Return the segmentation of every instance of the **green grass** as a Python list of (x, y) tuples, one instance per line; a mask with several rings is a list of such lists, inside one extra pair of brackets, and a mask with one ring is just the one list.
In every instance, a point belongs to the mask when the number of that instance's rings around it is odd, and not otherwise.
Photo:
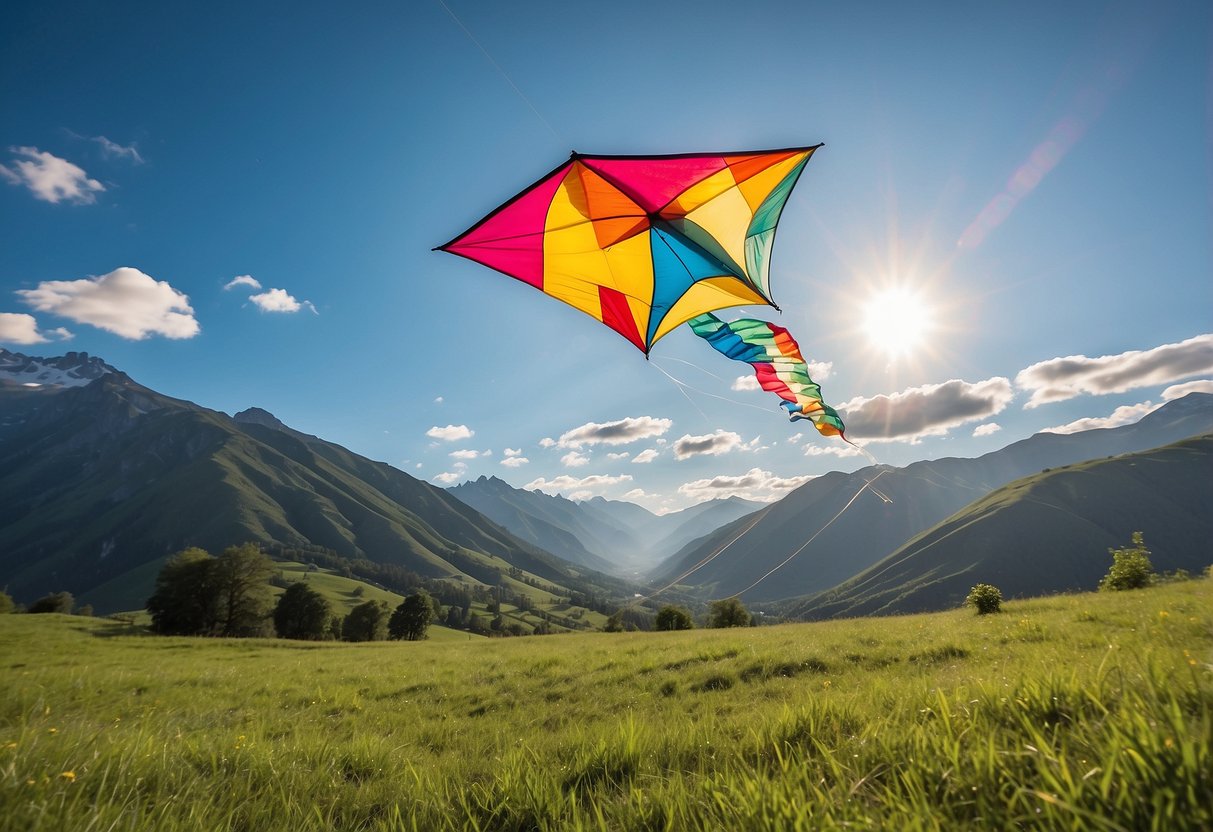
[(357, 645), (187, 639), (134, 635), (112, 622), (60, 616), (0, 616), (0, 828), (29, 830), (262, 830), (865, 829), (999, 828), (1164, 830), (1213, 828), (1213, 581), (1201, 580), (1133, 592), (1067, 596), (1006, 604), (1003, 614), (978, 617), (967, 611), (726, 631), (565, 635), (540, 638)]

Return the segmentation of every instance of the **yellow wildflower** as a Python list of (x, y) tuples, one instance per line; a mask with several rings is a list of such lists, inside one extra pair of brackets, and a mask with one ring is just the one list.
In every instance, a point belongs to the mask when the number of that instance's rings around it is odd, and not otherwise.
[(61, 778), (70, 782), (74, 782), (76, 778), (76, 775), (74, 771), (65, 771), (60, 774)]

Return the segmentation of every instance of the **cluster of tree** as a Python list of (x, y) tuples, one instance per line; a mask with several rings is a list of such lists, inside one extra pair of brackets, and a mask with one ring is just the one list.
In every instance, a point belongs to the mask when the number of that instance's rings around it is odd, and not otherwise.
[(73, 614), (83, 616), (93, 616), (93, 607), (89, 604), (76, 606), (73, 595), (66, 591), (47, 594), (33, 602), (22, 610), (6, 591), (0, 591), (0, 614), (6, 614), (20, 612), (35, 614), (55, 613), (60, 614)]
[(354, 607), (344, 618), (334, 615), (329, 601), (304, 581), (291, 582), (274, 603), (271, 583), (278, 573), (272, 561), (256, 544), (228, 547), (218, 558), (199, 548), (187, 549), (170, 558), (157, 577), (155, 591), (147, 603), (153, 631), (164, 634), (241, 637), (278, 635), (283, 638), (308, 640), (339, 639), (365, 641), (388, 638), (416, 640), (424, 639), (436, 612), (432, 599), (423, 590), (409, 595), (391, 612), (383, 601), (366, 601)]

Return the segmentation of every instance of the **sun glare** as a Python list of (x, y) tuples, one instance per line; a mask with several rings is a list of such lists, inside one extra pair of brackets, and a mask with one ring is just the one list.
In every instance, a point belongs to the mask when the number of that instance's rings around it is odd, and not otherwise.
[(890, 358), (907, 357), (919, 347), (932, 326), (931, 311), (919, 295), (903, 288), (890, 288), (873, 295), (866, 304), (863, 311), (863, 328), (872, 346), (884, 353)]

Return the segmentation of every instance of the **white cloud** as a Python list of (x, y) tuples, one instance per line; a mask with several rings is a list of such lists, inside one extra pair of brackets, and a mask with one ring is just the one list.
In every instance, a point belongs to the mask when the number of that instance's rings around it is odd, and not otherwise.
[(805, 456), (813, 457), (822, 456), (834, 456), (842, 458), (855, 456), (859, 456), (863, 453), (854, 446), (844, 442), (834, 440), (824, 444), (811, 443), (804, 446), (803, 451)]
[(789, 492), (814, 478), (810, 475), (791, 477), (779, 477), (768, 471), (756, 467), (744, 474), (735, 476), (722, 475), (710, 478), (695, 480), (679, 486), (678, 492), (699, 500), (717, 499), (737, 496), (747, 499), (764, 502), (771, 502), (784, 496)]
[(985, 423), (974, 428), (973, 437), (982, 437), (991, 435), (1001, 430), (1001, 426), (996, 423)]
[(512, 457), (519, 456), (523, 453), (521, 449), (514, 449), (507, 447), (503, 449), (503, 455), (507, 457)]
[(139, 153), (135, 145), (125, 146), (112, 141), (104, 136), (91, 137), (91, 141), (98, 143), (100, 145), (105, 156), (112, 158), (123, 158), (128, 159), (136, 165), (144, 163), (144, 160)]
[(616, 445), (630, 443), (642, 439), (660, 436), (669, 430), (672, 424), (670, 419), (644, 416), (640, 417), (630, 417), (608, 423), (595, 423), (591, 422), (565, 432), (556, 443), (563, 448), (580, 448), (584, 445), (601, 444)]
[(483, 453), (479, 451), (470, 449), (463, 449), (454, 451), (449, 454), (450, 458), (461, 460), (472, 459), (476, 459), (483, 455), (488, 455), (488, 451)]
[(32, 315), (21, 313), (0, 313), (0, 343), (27, 345), (49, 342), (54, 337), (60, 340), (68, 340), (75, 336), (63, 327), (39, 333), (36, 320)]
[(673, 451), (676, 459), (682, 460), (699, 455), (719, 455), (727, 453), (742, 446), (742, 439), (739, 434), (719, 429), (710, 434), (695, 436), (685, 434), (673, 443)]
[(1197, 380), (1167, 387), (1162, 393), (1161, 396), (1164, 401), (1169, 401), (1180, 398), (1194, 392), (1209, 393), (1213, 393), (1213, 380)]
[(629, 458), (631, 454), (628, 452), (611, 452), (606, 455), (607, 460), (617, 461)]
[(434, 403), (438, 404), (442, 404), (444, 401), (444, 397), (442, 396), (438, 396), (434, 398)]
[(1138, 421), (1144, 416), (1159, 408), (1161, 404), (1155, 405), (1147, 401), (1138, 404), (1122, 406), (1115, 409), (1112, 414), (1106, 417), (1090, 417), (1082, 418), (1066, 424), (1042, 429), (1042, 432), (1062, 434), (1071, 434), (1081, 431), (1104, 428), (1111, 428), (1134, 423)]
[(265, 292), (257, 294), (250, 295), (249, 299), (264, 312), (287, 313), (295, 313), (306, 307), (314, 314), (318, 314), (316, 307), (309, 301), (299, 301), (283, 289), (277, 288), (271, 288)]
[(568, 499), (577, 502), (587, 501), (594, 496), (594, 492), (587, 490), (580, 490), (572, 493), (568, 495)]
[(612, 486), (631, 481), (632, 477), (628, 475), (609, 476), (605, 475), (592, 475), (580, 478), (567, 475), (561, 475), (550, 480), (543, 478), (538, 478), (523, 486), (527, 490), (539, 490), (551, 493), (573, 492), (580, 490), (598, 493)]
[(257, 290), (261, 289), (261, 283), (250, 275), (240, 275), (235, 277), (222, 287), (225, 291), (233, 289), (240, 286), (246, 286), (253, 290)]
[(89, 178), (83, 169), (68, 161), (33, 147), (9, 147), (10, 151), (23, 159), (16, 159), (11, 162), (12, 168), (0, 164), (0, 176), (11, 184), (26, 186), (36, 198), (53, 204), (64, 200), (78, 204), (87, 204), (95, 202), (97, 192), (102, 192), (106, 190), (99, 181)]
[(444, 427), (433, 426), (426, 431), (426, 436), (445, 441), (456, 441), (469, 438), (473, 436), (474, 432), (465, 425), (448, 425)]
[(730, 388), (735, 391), (759, 391), (762, 389), (758, 381), (756, 376), (752, 375), (740, 376), (735, 379)]
[(505, 467), (516, 468), (529, 463), (529, 461), (526, 457), (515, 455), (513, 456), (508, 456), (501, 460), (500, 464)]
[(1016, 386), (1033, 392), (1025, 407), (1032, 408), (1050, 402), (1066, 400), (1084, 393), (1099, 395), (1170, 383), (1190, 376), (1213, 373), (1213, 334), (1203, 334), (1178, 343), (1167, 344), (1143, 351), (1133, 351), (1093, 358), (1077, 355), (1051, 359), (1031, 365), (1016, 375)]
[(567, 467), (582, 467), (589, 463), (589, 457), (577, 451), (570, 451), (561, 458), (561, 463)]
[(549, 448), (553, 447), (558, 443), (554, 440), (549, 437), (545, 437), (539, 441), (539, 445), (544, 448)]
[(451, 471), (438, 474), (433, 477), (434, 481), (443, 485), (449, 485), (457, 482), (464, 473), (460, 471)]
[(38, 311), (48, 312), (99, 328), (129, 339), (140, 340), (150, 335), (160, 335), (174, 339), (191, 338), (201, 330), (186, 295), (174, 289), (166, 281), (158, 281), (134, 268), (122, 267), (102, 276), (71, 281), (44, 281), (34, 289), (17, 291), (24, 301)]
[(1009, 380), (1001, 376), (974, 383), (954, 379), (940, 384), (919, 386), (894, 394), (883, 394), (870, 398), (858, 397), (838, 406), (849, 436), (854, 439), (865, 438), (871, 441), (916, 441), (924, 437), (944, 435), (952, 428), (968, 422), (985, 419), (1002, 411), (1013, 398), (1013, 390)]
[(654, 497), (655, 496), (647, 493), (641, 488), (634, 488), (623, 494), (622, 498), (626, 500), (635, 500)]
[(637, 454), (632, 460), (632, 464), (649, 464), (659, 456), (659, 452), (654, 449), (645, 449)]

